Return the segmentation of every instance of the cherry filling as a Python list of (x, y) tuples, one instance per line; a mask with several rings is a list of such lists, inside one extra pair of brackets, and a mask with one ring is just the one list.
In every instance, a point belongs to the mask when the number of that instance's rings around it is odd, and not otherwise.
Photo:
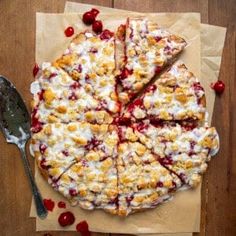
[(40, 153), (43, 154), (44, 154), (47, 148), (48, 147), (44, 144), (40, 144), (39, 147)]
[(57, 205), (58, 205), (58, 208), (66, 208), (66, 203), (62, 201), (59, 201)]
[(133, 103), (128, 106), (128, 110), (129, 112), (133, 112), (133, 110), (137, 107), (143, 108), (143, 100), (139, 98), (137, 99), (133, 102)]
[(131, 201), (135, 198), (134, 197), (132, 194), (131, 196), (127, 196), (126, 199), (126, 200), (128, 207), (131, 205)]
[(128, 76), (133, 74), (133, 70), (130, 70), (126, 68), (123, 68), (121, 72), (117, 77), (117, 78), (119, 81), (123, 80), (128, 77)]
[(69, 189), (69, 194), (72, 196), (77, 196), (78, 193), (77, 193), (76, 189)]
[(63, 150), (62, 152), (64, 156), (69, 156), (69, 152), (67, 150)]
[(77, 96), (73, 91), (70, 96), (67, 98), (70, 100), (77, 100), (79, 98)]
[(146, 92), (152, 92), (156, 90), (157, 88), (158, 87), (154, 84), (152, 85), (148, 87), (147, 86)]
[(158, 66), (157, 65), (155, 69), (155, 73), (156, 75), (160, 74), (160, 73), (162, 69), (162, 67)]
[(33, 133), (37, 133), (41, 131), (43, 127), (42, 128), (42, 123), (40, 122), (36, 116), (36, 114), (38, 110), (39, 109), (35, 108), (34, 109), (32, 113), (31, 124), (31, 130)]
[(39, 68), (38, 64), (36, 62), (33, 69), (33, 75), (34, 77), (38, 74)]
[(164, 166), (167, 165), (172, 165), (173, 163), (173, 161), (170, 156), (168, 156), (164, 158), (159, 158), (158, 160), (160, 164)]
[(40, 164), (41, 168), (47, 170), (51, 168), (51, 166), (50, 165), (46, 165), (46, 160), (43, 158), (40, 162)]
[(139, 123), (134, 126), (134, 127), (137, 131), (142, 132), (148, 128), (148, 124), (146, 124), (142, 122)]
[(77, 89), (81, 87), (81, 86), (79, 82), (74, 82), (71, 86), (70, 84), (70, 88), (73, 89)]
[(51, 199), (43, 199), (44, 206), (45, 206), (48, 211), (53, 211), (53, 210), (55, 206), (55, 202)]
[(156, 42), (159, 42), (162, 38), (163, 37), (157, 36), (155, 38)]
[(57, 76), (57, 73), (51, 73), (49, 77), (48, 76), (48, 80), (49, 80), (54, 77)]
[(76, 225), (76, 231), (81, 233), (82, 236), (91, 236), (91, 232), (90, 234), (88, 223), (86, 221), (82, 221)]
[(156, 187), (161, 187), (159, 188), (163, 187), (163, 182), (159, 181), (158, 183), (157, 181)]
[(72, 213), (68, 211), (69, 212), (65, 212), (61, 213), (58, 219), (58, 223), (63, 227), (71, 225), (75, 222), (75, 218), (73, 214), (74, 213)]
[(89, 52), (94, 53), (94, 54), (98, 52), (98, 50), (97, 49), (92, 47), (89, 51)]
[(103, 40), (108, 40), (114, 36), (114, 33), (106, 29), (105, 30), (104, 29), (100, 35), (100, 39)]
[(97, 138), (92, 138), (92, 139), (88, 141), (87, 146), (86, 144), (85, 149), (90, 150), (95, 148), (101, 144), (102, 144), (102, 141), (100, 140), (95, 139)]

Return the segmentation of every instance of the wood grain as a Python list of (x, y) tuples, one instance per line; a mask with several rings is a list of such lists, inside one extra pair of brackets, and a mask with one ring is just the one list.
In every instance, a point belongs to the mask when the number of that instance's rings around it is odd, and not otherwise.
[[(216, 102), (213, 119), (213, 124), (216, 126), (221, 138), (221, 148), (219, 153), (215, 159), (211, 162), (209, 170), (205, 176), (203, 184), (202, 198), (201, 230), (200, 235), (207, 235), (211, 236), (220, 235), (230, 236), (236, 235), (236, 148), (234, 142), (236, 139), (236, 111), (235, 107), (236, 101), (236, 63), (235, 59), (236, 51), (235, 45), (236, 39), (235, 27), (236, 17), (236, 5), (235, 0), (148, 0), (144, 1), (140, 0), (93, 0), (87, 1), (79, 1), (81, 2), (136, 11), (151, 12), (201, 12), (202, 22), (228, 27), (226, 40), (220, 74), (220, 79), (224, 81), (226, 85), (225, 93), (220, 97), (216, 97)], [(58, 1), (56, 0), (17, 0), (13, 1), (5, 0), (0, 0), (0, 74), (7, 76), (17, 87), (28, 105), (30, 100), (29, 85), (32, 80), (32, 68), (34, 64), (35, 38), (35, 11), (50, 12), (63, 12), (65, 0)], [(0, 179), (1, 183), (0, 194), (0, 211), (1, 215), (0, 222), (0, 236), (9, 236), (42, 235), (45, 233), (35, 233), (35, 220), (28, 218), (31, 199), (31, 194), (19, 155), (17, 148), (11, 145), (6, 145), (4, 138), (0, 135), (0, 155), (1, 159), (0, 172)], [(78, 233), (51, 232), (52, 235), (78, 235)], [(103, 234), (93, 233), (94, 236), (102, 235)], [(31, 163), (33, 167), (32, 159)]]

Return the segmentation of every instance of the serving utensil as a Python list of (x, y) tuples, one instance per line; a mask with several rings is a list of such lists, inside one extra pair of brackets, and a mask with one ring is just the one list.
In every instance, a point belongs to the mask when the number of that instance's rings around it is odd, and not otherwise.
[(45, 218), (47, 215), (47, 210), (44, 205), (42, 199), (41, 195), (34, 180), (31, 168), (28, 160), (26, 156), (26, 151), (25, 147), (27, 142), (30, 137), (30, 116), (25, 105), (23, 100), (18, 92), (12, 83), (4, 77), (0, 75), (0, 128), (6, 139), (7, 143), (11, 143), (17, 145), (20, 151), (26, 174), (27, 174), (35, 201), (37, 215), (41, 218)]

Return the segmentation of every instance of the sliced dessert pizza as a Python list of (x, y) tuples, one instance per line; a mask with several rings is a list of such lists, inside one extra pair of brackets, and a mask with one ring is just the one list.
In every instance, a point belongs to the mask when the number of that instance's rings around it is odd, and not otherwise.
[(202, 121), (204, 119), (206, 108), (205, 95), (204, 90), (200, 84), (197, 78), (189, 71), (183, 63), (179, 62), (173, 65), (169, 70), (160, 76), (155, 82), (155, 83), (148, 87), (143, 94), (143, 95), (135, 100), (129, 105), (124, 114), (124, 118), (130, 118), (134, 120), (141, 120), (148, 119), (152, 121), (166, 120), (170, 121), (191, 120), (198, 120)]
[(60, 179), (55, 183), (54, 183), (53, 187), (68, 199), (72, 205), (78, 204), (81, 208), (85, 209), (90, 210), (97, 208), (103, 209), (113, 214), (116, 214), (118, 205), (117, 204), (118, 191), (117, 184), (117, 176), (116, 161), (113, 156), (108, 156), (101, 158), (97, 152), (90, 151), (74, 165), (62, 175)]
[(118, 172), (118, 182), (119, 202), (118, 200), (119, 209), (118, 214), (124, 216), (134, 212), (142, 210), (156, 207), (157, 205), (170, 198), (172, 192), (176, 190), (181, 184), (180, 179), (174, 174), (164, 167), (158, 162), (157, 157), (153, 154), (142, 144), (138, 142), (124, 142), (118, 145), (118, 151), (117, 168)]
[(72, 165), (77, 162), (81, 161), (82, 158), (90, 153), (94, 153), (99, 160), (116, 154), (116, 147), (118, 140), (118, 136), (115, 127), (111, 125), (100, 125), (83, 122), (72, 122), (68, 124), (59, 123), (45, 124), (40, 132), (33, 134), (31, 142), (31, 151), (33, 156), (35, 157), (39, 167), (44, 176), (49, 180), (56, 180)]
[(77, 82), (85, 89), (87, 93), (91, 94), (94, 98), (100, 101), (99, 107), (107, 109), (109, 112), (114, 113), (118, 112), (120, 108), (118, 101), (117, 93), (116, 88), (116, 82), (114, 73), (115, 69), (115, 40), (112, 32), (105, 30), (99, 35), (93, 34), (89, 32), (79, 33), (72, 41), (62, 57), (55, 61), (53, 64), (56, 67), (62, 68), (64, 70), (70, 75), (73, 80)]
[(126, 134), (126, 138), (134, 134), (137, 139), (153, 152), (158, 158), (158, 160), (161, 164), (180, 177), (184, 184), (191, 186), (195, 186), (201, 181), (201, 175), (206, 171), (207, 165), (211, 158), (213, 156), (218, 152), (219, 146), (219, 137), (214, 127), (198, 127), (191, 130), (185, 128), (178, 124), (166, 124), (159, 126), (155, 126), (143, 123), (133, 125), (133, 132), (129, 131), (130, 134)]
[[(166, 65), (167, 65), (183, 50), (186, 45), (186, 43), (184, 39), (176, 35), (172, 34), (165, 30), (160, 28), (157, 24), (151, 21), (144, 19), (128, 18), (127, 20), (125, 34), (125, 57), (124, 66), (121, 70), (120, 74), (118, 77), (120, 81), (123, 88), (123, 92), (119, 94), (119, 97), (122, 102), (126, 103), (146, 85), (155, 75), (160, 73)], [(120, 29), (124, 29), (121, 26)]]
[(107, 107), (102, 106), (100, 100), (95, 98), (92, 94), (87, 91), (85, 87), (81, 85), (78, 81), (74, 81), (65, 71), (57, 67), (52, 66), (51, 63), (43, 63), (35, 82), (32, 83), (31, 87), (31, 91), (34, 95), (34, 99), (32, 105), (33, 110), (32, 115), (32, 132), (39, 132), (44, 123), (54, 123), (59, 122), (66, 123), (76, 121), (86, 121), (96, 123), (111, 123), (113, 119)]

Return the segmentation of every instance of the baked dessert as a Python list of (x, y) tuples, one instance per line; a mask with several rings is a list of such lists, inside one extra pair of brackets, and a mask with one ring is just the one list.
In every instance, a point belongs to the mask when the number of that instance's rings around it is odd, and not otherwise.
[[(122, 216), (154, 207), (170, 198), (178, 189), (194, 187), (201, 181), (201, 176), (206, 170), (207, 164), (219, 149), (219, 138), (215, 128), (208, 126), (206, 120), (206, 107), (204, 90), (198, 80), (186, 67), (182, 62), (178, 62), (166, 69), (167, 65), (183, 50), (186, 44), (185, 40), (160, 28), (157, 24), (145, 19), (128, 19), (126, 25), (120, 27), (115, 34), (106, 29), (100, 34), (94, 34), (87, 31), (78, 34), (72, 41), (61, 57), (52, 62), (42, 63), (31, 88), (33, 94), (32, 111), (32, 136), (30, 148), (41, 173), (52, 187), (63, 195), (73, 205), (77, 204), (85, 210), (102, 209), (110, 213)], [(120, 58), (126, 58), (121, 64), (116, 55), (124, 53), (116, 46), (121, 43), (125, 43), (125, 54)], [(162, 70), (161, 75), (154, 79)]]
[(177, 62), (157, 79), (152, 85), (148, 87), (142, 95), (129, 105), (124, 113), (124, 118), (129, 118), (133, 120), (143, 120), (147, 119), (151, 120), (155, 122), (160, 120), (171, 121), (196, 120), (203, 121), (204, 119), (206, 107), (205, 95), (203, 87), (200, 84), (198, 80), (186, 67), (183, 63)]
[(122, 86), (122, 91), (119, 95), (120, 100), (125, 103), (128, 103), (132, 97), (138, 93), (146, 84), (150, 82), (153, 77), (158, 74), (183, 50), (186, 45), (186, 43), (184, 39), (176, 35), (170, 33), (166, 30), (160, 28), (155, 22), (149, 21), (146, 19), (128, 18), (126, 23), (124, 44), (125, 50), (125, 56), (122, 71), (118, 77)]

